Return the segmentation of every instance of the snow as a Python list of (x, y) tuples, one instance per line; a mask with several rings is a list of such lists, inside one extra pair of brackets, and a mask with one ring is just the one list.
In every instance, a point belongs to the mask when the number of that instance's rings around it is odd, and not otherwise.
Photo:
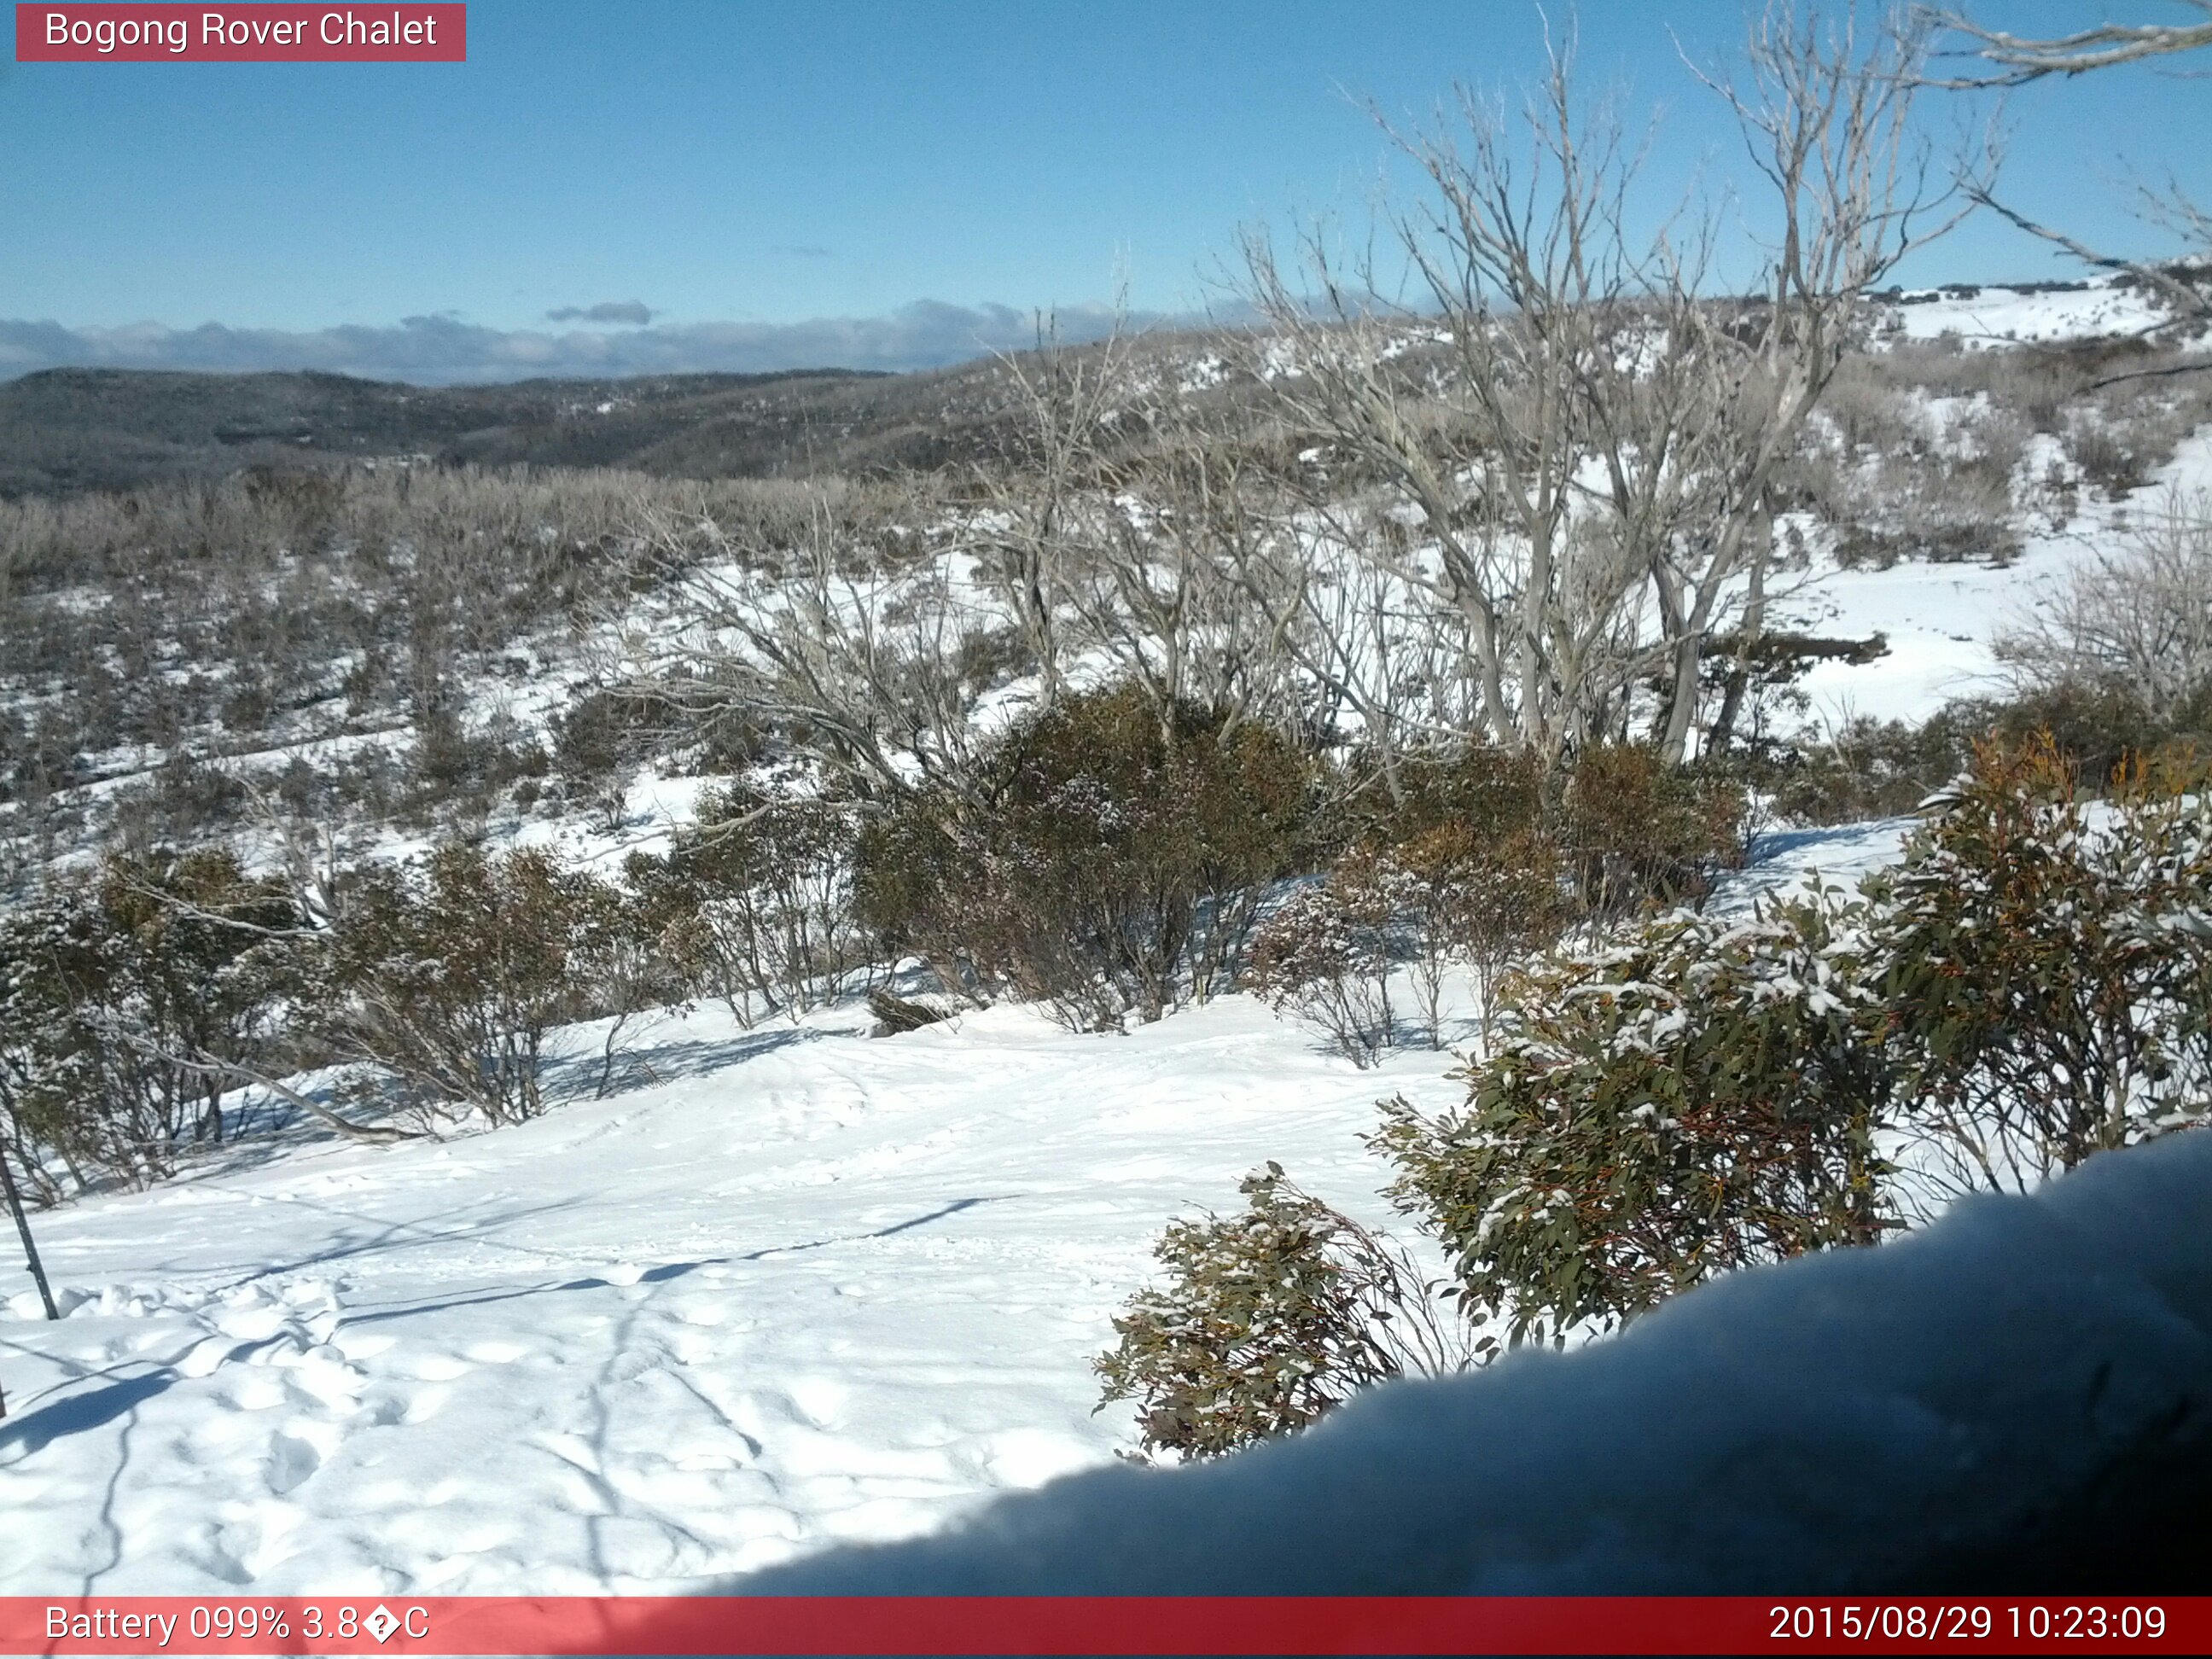
[(1362, 1073), (1240, 996), (1119, 1038), (1070, 1036), (1023, 1008), (997, 1009), (887, 1040), (864, 1040), (854, 1011), (746, 1033), (704, 1013), (657, 1027), (630, 1069), (635, 1088), (497, 1133), (386, 1150), (306, 1143), (270, 1158), (40, 1215), (38, 1234), (70, 1316), (44, 1323), (12, 1258), (0, 1287), (25, 1289), (0, 1324), (0, 1591), (537, 1593), (674, 1589), (836, 1540), (895, 1536), (936, 1526), (990, 1493), (1107, 1460), (1129, 1437), (1125, 1413), (1098, 1415), (1088, 1358), (1110, 1341), (1110, 1314), (1149, 1270), (1149, 1244), (1168, 1217), (1235, 1206), (1237, 1178), (1268, 1157), (1378, 1220), (1382, 1170), (1359, 1146), (1377, 1095), (1401, 1090), (1434, 1106), (1456, 1097), (1440, 1054), (1414, 1051)]
[[(383, 1150), (306, 1138), (211, 1164), (147, 1193), (98, 1198), (37, 1216), (36, 1230), (68, 1317), (46, 1324), (15, 1261), (0, 1265), (0, 1593), (535, 1593), (681, 1590), (826, 1545), (918, 1534), (956, 1519), (993, 1495), (1108, 1462), (1132, 1437), (1126, 1407), (1099, 1413), (1088, 1358), (1111, 1341), (1111, 1314), (1151, 1271), (1150, 1246), (1168, 1218), (1235, 1206), (1237, 1177), (1270, 1158), (1367, 1222), (1387, 1221), (1383, 1168), (1358, 1141), (1394, 1091), (1431, 1110), (1458, 1101), (1446, 1054), (1406, 1048), (1363, 1073), (1249, 996), (1234, 995), (1119, 1037), (1069, 1036), (1026, 1008), (1000, 1007), (878, 1041), (854, 1007), (741, 1031), (720, 1010), (668, 1018), (648, 1032), (606, 1100), (586, 1099), (602, 1027), (567, 1033), (566, 1102), (530, 1125)], [(1893, 857), (1905, 820), (1765, 837), (1724, 904), (1818, 870), (1838, 880)]]
[(2040, 292), (2001, 285), (1965, 286), (1961, 292), (1942, 291), (1895, 305), (1892, 311), (1907, 338), (1926, 341), (1950, 334), (1969, 347), (2002, 348), (2014, 343), (2066, 342), (2140, 333), (2167, 319), (2167, 308), (2142, 288), (2119, 288), (2111, 277), (2088, 279), (2081, 287)]
[(1093, 1471), (995, 1504), (940, 1538), (875, 1549), (847, 1549), (731, 1587), (760, 1594), (1790, 1594), (1880, 1590), (2167, 1588), (2201, 1577), (2201, 1480), (2212, 1463), (2212, 1135), (2190, 1133), (2100, 1158), (2030, 1197), (1972, 1199), (1925, 1231), (1878, 1249), (1827, 1253), (1727, 1278), (1666, 1304), (1618, 1339), (1561, 1354), (1522, 1352), (1472, 1376), (1371, 1390), (1304, 1434), (1208, 1467)]
[[(529, 1126), (380, 1150), (294, 1135), (211, 1160), (153, 1192), (93, 1199), (35, 1218), (67, 1319), (45, 1323), (12, 1254), (0, 1256), (0, 1593), (550, 1593), (697, 1589), (817, 1550), (973, 1525), (902, 1553), (841, 1553), (766, 1585), (787, 1588), (1695, 1589), (1843, 1583), (1883, 1535), (1907, 1547), (1983, 1490), (1992, 1517), (2060, 1490), (2106, 1447), (2209, 1377), (2207, 1271), (2148, 1223), (2162, 1213), (2203, 1235), (2212, 1136), (2106, 1160), (2035, 1200), (1986, 1202), (1882, 1251), (1738, 1277), (1672, 1304), (1619, 1342), (1364, 1401), (1310, 1437), (1220, 1468), (1144, 1476), (1105, 1467), (1131, 1437), (1126, 1407), (1096, 1414), (1095, 1354), (1167, 1218), (1235, 1205), (1237, 1177), (1267, 1159), (1364, 1220), (1384, 1220), (1383, 1168), (1362, 1148), (1380, 1095), (1454, 1103), (1446, 1055), (1400, 1049), (1364, 1072), (1238, 995), (1117, 1038), (1068, 1036), (1031, 1011), (1003, 1007), (877, 1042), (854, 1006), (744, 1031), (716, 1010), (665, 1018), (630, 1053), (613, 1097), (588, 1099), (601, 1029), (568, 1033), (567, 1100)], [(1815, 720), (1913, 718), (1995, 686), (1992, 629), (2121, 533), (2123, 506), (2094, 501), (2005, 564), (1815, 569), (1776, 617), (1813, 633), (1888, 638), (1876, 662), (1820, 664), (1806, 682)], [(2141, 325), (2134, 294), (2096, 286), (2039, 296), (1996, 290), (1898, 307), (1907, 334), (2051, 339)], [(660, 848), (716, 779), (643, 773), (611, 831), (581, 813), (491, 829), (611, 872), (629, 850)], [(1840, 885), (1894, 858), (1910, 819), (1764, 836), (1723, 908), (1820, 874)], [(520, 687), (483, 674), (469, 687), (470, 716), (540, 726), (572, 688), (584, 647), (547, 640)], [(333, 702), (327, 726), (225, 763), (242, 772), (406, 739), (396, 732), (343, 732)], [(2151, 488), (2212, 489), (2211, 430), (2190, 439)], [(978, 711), (986, 729), (1026, 706), (1018, 683)], [(2115, 1366), (2094, 1414), (2078, 1406), (2103, 1362)], [(982, 1505), (1084, 1469), (1036, 1499)], [(1296, 369), (1275, 341), (1261, 372)], [(1945, 434), (1970, 410), (1930, 406)]]
[[(1150, 1246), (1168, 1218), (1235, 1206), (1237, 1177), (1269, 1158), (1366, 1221), (1386, 1221), (1385, 1169), (1359, 1145), (1382, 1095), (1433, 1109), (1457, 1102), (1447, 1054), (1400, 1049), (1364, 1073), (1241, 994), (1117, 1037), (1069, 1036), (1025, 1008), (1000, 1007), (879, 1041), (854, 1008), (741, 1031), (719, 1010), (667, 1019), (647, 1033), (605, 1101), (586, 1100), (601, 1027), (568, 1032), (568, 1101), (532, 1124), (435, 1143), (373, 1149), (307, 1138), (208, 1165), (148, 1193), (98, 1198), (37, 1216), (37, 1231), (68, 1318), (46, 1324), (17, 1262), (0, 1258), (0, 1593), (673, 1591), (827, 1544), (927, 1531), (995, 1493), (1106, 1462), (1131, 1438), (1126, 1408), (1099, 1413), (1088, 1358), (1111, 1341), (1110, 1316), (1151, 1271)], [(1819, 868), (1833, 878), (1893, 856), (1901, 822), (1769, 837), (1738, 884), (1745, 894)]]
[(1849, 890), (1875, 869), (1897, 861), (1905, 837), (1921, 821), (1915, 817), (1901, 817), (1823, 828), (1768, 830), (1753, 838), (1744, 870), (1735, 873), (1711, 902), (1722, 915), (1749, 910), (1754, 897), (1787, 895), (1815, 876), (1826, 886)]
[(2188, 494), (2212, 489), (2212, 428), (2184, 439), (2174, 456), (2124, 502), (2090, 501), (2062, 529), (2028, 535), (2019, 556), (2002, 565), (1902, 561), (1887, 568), (1839, 568), (1825, 560), (1810, 580), (1777, 608), (1788, 626), (1839, 638), (1885, 635), (1888, 653), (1865, 665), (1830, 659), (1815, 665), (1802, 681), (1815, 727), (1837, 726), (1854, 715), (1911, 721), (1925, 719), (1948, 699), (1992, 695), (2001, 690), (1991, 640), (1997, 629), (2033, 607), (2051, 586), (2115, 544), (2131, 511), (2138, 515), (2173, 490)]

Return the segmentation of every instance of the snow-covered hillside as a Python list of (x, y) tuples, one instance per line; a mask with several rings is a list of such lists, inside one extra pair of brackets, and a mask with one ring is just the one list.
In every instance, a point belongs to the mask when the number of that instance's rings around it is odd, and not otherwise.
[[(27, 1290), (0, 1323), (0, 1590), (547, 1592), (678, 1589), (825, 1544), (924, 1531), (999, 1492), (1107, 1461), (1129, 1437), (1124, 1413), (1092, 1413), (1098, 1387), (1089, 1369), (1164, 1218), (1234, 1204), (1237, 1178), (1267, 1158), (1376, 1220), (1385, 1168), (1360, 1146), (1382, 1094), (1439, 1107), (1458, 1098), (1444, 1054), (1410, 1049), (1362, 1073), (1239, 994), (1118, 1037), (1068, 1036), (1029, 1009), (1006, 1006), (889, 1039), (868, 1040), (854, 1010), (744, 1033), (708, 1014), (663, 1024), (637, 1053), (626, 1090), (494, 1134), (383, 1150), (307, 1141), (136, 1194), (83, 1201), (39, 1217), (40, 1238), (70, 1314), (48, 1325)], [(1893, 854), (1899, 826), (1779, 839), (1745, 879), (1761, 886), (1813, 867), (1840, 878)]]
[(2098, 277), (2072, 284), (1972, 285), (1906, 293), (1888, 309), (1888, 325), (1907, 338), (1929, 341), (1951, 336), (1970, 349), (2074, 341), (2136, 332), (2165, 321), (2167, 313), (2156, 296), (2141, 286), (2123, 285), (2112, 277)]
[(1815, 726), (1829, 726), (1853, 715), (1911, 721), (1925, 718), (1948, 699), (1991, 695), (1999, 689), (1991, 644), (1996, 632), (2033, 610), (2053, 585), (2118, 544), (2131, 513), (2139, 517), (2174, 494), (2212, 497), (2212, 428), (2184, 439), (2174, 456), (2124, 501), (2090, 500), (2062, 526), (2027, 535), (2019, 557), (2003, 563), (1902, 561), (1886, 568), (1838, 568), (1831, 560), (1820, 562), (1784, 607), (1791, 622), (1810, 631), (1859, 639), (1881, 634), (1888, 651), (1869, 663), (1830, 660), (1814, 665), (1802, 683)]
[[(1249, 996), (1231, 994), (1116, 1037), (1073, 1036), (1012, 1004), (879, 1041), (857, 1004), (743, 1030), (716, 1011), (666, 1017), (623, 1053), (617, 1091), (592, 1099), (599, 1030), (568, 1030), (548, 1115), (513, 1128), (378, 1149), (294, 1131), (229, 1146), (148, 1193), (86, 1197), (33, 1217), (67, 1318), (46, 1322), (9, 1251), (1, 1264), (0, 1371), (0, 1591), (461, 1593), (680, 1590), (836, 1544), (933, 1529), (1001, 1493), (1109, 1462), (1132, 1437), (1126, 1410), (1099, 1413), (1091, 1367), (1167, 1218), (1234, 1204), (1238, 1176), (1267, 1159), (1363, 1218), (1384, 1219), (1384, 1167), (1361, 1146), (1382, 1095), (1437, 1108), (1461, 1098), (1447, 1054), (1402, 1048), (1361, 1072)], [(1819, 532), (1775, 598), (1771, 625), (1838, 641), (1884, 636), (1886, 655), (1820, 663), (1802, 684), (1814, 729), (1858, 715), (1911, 720), (1996, 686), (1995, 631), (2124, 536), (2126, 520), (2171, 491), (2212, 491), (2212, 428), (2205, 428), (2117, 500), (2069, 477), (2066, 511), (2027, 526), (2006, 561), (1844, 565)], [(511, 789), (474, 821), (491, 844), (541, 846), (611, 876), (628, 852), (665, 848), (708, 787), (693, 757), (666, 755), (611, 774), (611, 806), (574, 792), (533, 809)], [(2071, 339), (2137, 325), (2134, 295), (2103, 285), (2040, 295), (1990, 290), (1898, 306), (1904, 338)], [(544, 638), (452, 679), (471, 730), (503, 720), (535, 744), (580, 688), (593, 644), (548, 626)], [(1894, 820), (1768, 834), (1720, 904), (1740, 906), (1814, 869), (1841, 882), (1894, 856), (1905, 823)], [(400, 722), (386, 730), (234, 751), (222, 763), (262, 785), (349, 745), (405, 753), (419, 737)], [(385, 855), (420, 854), (434, 832), (364, 813), (353, 827)], [(1030, 684), (1011, 673), (977, 704), (977, 720), (1006, 718)], [(104, 819), (52, 862), (91, 861)]]

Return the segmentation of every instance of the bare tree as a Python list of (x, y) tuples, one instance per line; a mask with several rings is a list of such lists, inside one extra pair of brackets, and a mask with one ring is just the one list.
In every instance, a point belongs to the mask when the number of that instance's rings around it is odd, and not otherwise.
[(1940, 9), (1928, 14), (1941, 27), (1966, 39), (1972, 52), (1990, 66), (1990, 73), (1954, 79), (1946, 84), (2010, 87), (2054, 76), (2068, 76), (2212, 46), (2212, 0), (2174, 0), (2208, 15), (2205, 22), (2162, 25), (2107, 23), (2066, 35), (2045, 38), (2026, 37), (1983, 27), (1964, 13)]
[[(1583, 122), (1569, 92), (1569, 53), (1559, 52), (1519, 125), (1463, 88), (1459, 108), (1465, 135), (1392, 136), (1427, 181), (1423, 200), (1389, 216), (1390, 252), (1370, 245), (1340, 258), (1320, 229), (1304, 238), (1297, 270), (1286, 275), (1268, 241), (1255, 236), (1245, 243), (1246, 293), (1273, 334), (1260, 349), (1287, 361), (1258, 363), (1293, 424), (1322, 438), (1346, 472), (1377, 477), (1418, 511), (1419, 538), (1378, 536), (1357, 550), (1405, 586), (1456, 614), (1481, 732), (1493, 740), (1553, 754), (1564, 745), (1583, 689), (1575, 683), (1587, 640), (1613, 623), (1607, 599), (1624, 595), (1630, 583), (1582, 532), (1575, 484), (1595, 447), (1582, 389), (1592, 377), (1613, 377), (1608, 314), (1635, 283), (1620, 230), (1631, 166), (1610, 113)], [(1589, 587), (1601, 601), (1577, 615), (1567, 603), (1576, 568), (1603, 570)], [(1386, 260), (1399, 253), (1409, 267), (1417, 297), (1400, 303)]]
[(2072, 568), (2060, 584), (1996, 637), (1996, 653), (2022, 683), (2044, 689), (2069, 681), (2125, 687), (2156, 707), (2174, 707), (2212, 681), (2212, 495), (2185, 495), (2176, 491), (2140, 519), (2124, 544)]
[(1389, 134), (1423, 180), (1419, 200), (1385, 210), (1383, 241), (1340, 257), (1321, 231), (1305, 236), (1292, 273), (1257, 236), (1245, 246), (1245, 292), (1269, 326), (1256, 363), (1291, 421), (1418, 515), (1416, 535), (1369, 537), (1356, 551), (1458, 619), (1480, 733), (1550, 761), (1598, 733), (1632, 684), (1656, 670), (1663, 687), (1650, 732), (1670, 759), (1685, 753), (1696, 720), (1700, 661), (1709, 641), (1741, 622), (1755, 637), (1763, 602), (1776, 477), (1850, 346), (1857, 305), (1905, 252), (1955, 223), (1966, 204), (1932, 173), (1912, 117), (1923, 34), (1777, 8), (1754, 24), (1744, 66), (1704, 77), (1734, 112), (1765, 191), (1753, 216), (1765, 244), (1765, 267), (1753, 297), (1731, 302), (1711, 292), (1717, 216), (1678, 213), (1643, 233), (1636, 153), (1611, 102), (1584, 103), (1573, 87), (1571, 48), (1559, 47), (1518, 116), (1462, 88), (1450, 130)]
[[(2017, 87), (2051, 76), (2069, 77), (2212, 46), (2212, 0), (2175, 0), (2206, 15), (2206, 21), (2168, 25), (2108, 23), (2063, 36), (2035, 39), (1985, 28), (1963, 12), (1934, 9), (1922, 14), (1929, 24), (1963, 43), (1954, 52), (1979, 58), (1987, 72), (1929, 79), (1930, 84), (1957, 89)], [(2121, 273), (2164, 301), (2170, 315), (2147, 331), (2154, 334), (2192, 329), (2212, 318), (2212, 293), (2189, 264), (2212, 260), (2212, 215), (2175, 183), (2136, 185), (2136, 216), (2173, 240), (2183, 253), (2178, 263), (2116, 257), (2063, 230), (2036, 221), (1996, 198), (1984, 180), (1968, 183), (1968, 194), (2025, 232), (2050, 244), (2092, 268)]]
[(1751, 649), (1763, 628), (1776, 478), (1850, 349), (1862, 301), (1908, 253), (1954, 228), (1993, 174), (1998, 152), (1988, 133), (1962, 155), (1956, 179), (1939, 179), (1916, 123), (1917, 72), (1929, 47), (1927, 25), (1893, 17), (1869, 32), (1848, 9), (1835, 18), (1776, 3), (1752, 24), (1741, 73), (1701, 75), (1734, 112), (1753, 171), (1765, 182), (1766, 260), (1758, 300), (1739, 309), (1704, 301), (1698, 266), (1673, 262), (1662, 285), (1669, 331), (1680, 331), (1690, 390), (1675, 401), (1671, 466), (1654, 489), (1677, 479), (1653, 556), (1654, 583), (1674, 661), (1661, 748), (1679, 759), (1693, 716), (1699, 655), (1722, 624), (1721, 599), (1743, 586), (1740, 649)]
[(975, 657), (1007, 622), (941, 525), (945, 506), (924, 481), (907, 479), (871, 509), (854, 509), (827, 489), (814, 491), (805, 522), (790, 543), (770, 539), (758, 526), (660, 519), (646, 526), (647, 575), (658, 587), (645, 606), (607, 618), (622, 643), (616, 667), (621, 686), (707, 722), (728, 718), (805, 734), (810, 750), (837, 780), (864, 792), (904, 789), (918, 779), (958, 782), (972, 740), (971, 718), (981, 690)]
[(1293, 724), (1300, 694), (1276, 619), (1248, 592), (1243, 572), (1266, 559), (1279, 537), (1285, 500), (1228, 410), (1155, 393), (1136, 409), (1147, 438), (1102, 481), (1086, 507), (1095, 531), (1069, 592), (1085, 645), (1104, 655), (1115, 674), (1139, 684), (1168, 726), (1178, 707), (1194, 704), (1219, 714), (1224, 739), (1247, 719)]
[(988, 508), (969, 520), (979, 574), (994, 587), (1036, 665), (1043, 708), (1058, 700), (1062, 681), (1060, 625), (1084, 541), (1100, 532), (1095, 493), (1104, 445), (1132, 398), (1130, 346), (1117, 310), (1115, 325), (1103, 341), (1090, 348), (1071, 348), (1061, 342), (1052, 318), (1040, 317), (1035, 351), (1002, 356), (1000, 367), (1014, 388), (1017, 447), (1012, 465), (978, 468), (978, 481)]

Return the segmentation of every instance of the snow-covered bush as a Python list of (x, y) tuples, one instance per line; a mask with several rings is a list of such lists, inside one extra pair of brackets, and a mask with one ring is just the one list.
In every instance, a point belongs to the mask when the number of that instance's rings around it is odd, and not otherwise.
[(1093, 1363), (1105, 1383), (1103, 1404), (1128, 1398), (1137, 1402), (1142, 1449), (1185, 1459), (1216, 1455), (1310, 1424), (1362, 1388), (1402, 1375), (1432, 1375), (1466, 1369), (1492, 1348), (1470, 1342), (1456, 1313), (1399, 1249), (1296, 1186), (1272, 1163), (1242, 1182), (1247, 1208), (1236, 1216), (1173, 1223), (1155, 1248), (1166, 1280), (1133, 1297), (1115, 1323), (1118, 1343)]
[(1557, 1339), (1572, 1327), (1607, 1328), (1725, 1270), (1837, 1244), (1872, 1242), (1886, 1224), (1875, 1134), (1893, 1079), (1881, 1042), (1882, 1015), (1839, 908), (1807, 900), (1729, 921), (1680, 913), (1644, 926), (1613, 946), (1544, 963), (1514, 985), (1488, 1059), (1466, 1071), (1468, 1106), (1431, 1121), (1401, 1099), (1388, 1102), (1374, 1142), (1399, 1168), (1391, 1195), (1454, 1251), (1468, 1310), (1502, 1319), (1513, 1340)]
[(2122, 775), (2100, 807), (2081, 797), (2077, 773), (2046, 737), (2017, 746), (1988, 745), (1907, 845), (1901, 863), (1867, 883), (1869, 939), (1899, 1060), (1911, 1069), (1904, 1117), (1957, 1186), (2023, 1189), (2096, 1153), (2201, 1121), (2212, 1105), (2212, 804), (2206, 769), (2188, 760), (2139, 763)]
[[(1401, 919), (1418, 910), (1423, 894), (1414, 877), (1386, 860), (1357, 852), (1339, 860), (1324, 880), (1299, 888), (1273, 911), (1255, 931), (1245, 972), (1245, 983), (1279, 1013), (1291, 1016), (1326, 1034), (1339, 1050), (1363, 1068), (1394, 1041), (1395, 1020), (1389, 982), (1401, 950)], [(1411, 924), (1417, 929), (1425, 918), (1414, 914)]]
[(696, 823), (679, 830), (666, 857), (632, 856), (626, 874), (642, 896), (667, 952), (701, 994), (722, 1000), (742, 1023), (750, 1024), (757, 1005), (795, 1015), (837, 994), (867, 956), (868, 940), (854, 912), (854, 811), (848, 802), (741, 787), (702, 794)]
[(499, 854), (459, 844), (439, 848), (419, 870), (380, 864), (351, 873), (337, 890), (337, 911), (311, 953), (302, 990), (304, 1024), (333, 1058), (363, 1067), (364, 1076), (396, 1087), (405, 1105), (433, 1119), (471, 1108), (494, 1125), (527, 1119), (543, 1110), (544, 1042), (553, 1028), (590, 1010), (592, 988), (586, 972), (596, 916), (595, 877), (564, 869), (543, 849), (526, 848)]
[(1264, 726), (1231, 723), (1187, 703), (1164, 709), (1136, 686), (1127, 684), (1068, 697), (989, 744), (965, 777), (911, 791), (877, 816), (861, 833), (856, 885), (860, 915), (890, 949), (922, 954), (952, 986), (1006, 991), (1043, 1003), (1073, 1030), (1117, 1030), (1129, 1013), (1146, 1021), (1226, 987), (1240, 963), (1265, 887), (1300, 866), (1310, 811), (1310, 766), (1291, 744)]
[(270, 940), (295, 926), (298, 916), (277, 884), (249, 877), (228, 851), (110, 859), (94, 879), (58, 888), (38, 901), (0, 915), (0, 1137), (33, 1194), (53, 1197), (46, 1160), (56, 1157), (83, 1182), (95, 1175), (140, 1184), (169, 1173), (185, 1146), (220, 1142), (241, 1127), (228, 1109), (239, 1077), (228, 1068), (256, 1047), (284, 986), (281, 962)]

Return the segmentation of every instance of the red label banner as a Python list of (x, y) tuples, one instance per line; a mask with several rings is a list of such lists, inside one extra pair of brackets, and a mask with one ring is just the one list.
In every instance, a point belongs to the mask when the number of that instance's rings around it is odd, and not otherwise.
[(466, 6), (462, 3), (252, 3), (247, 4), (100, 3), (16, 3), (15, 58), (18, 62), (464, 62), (466, 57)]
[(0, 1598), (0, 1655), (1637, 1655), (1800, 1653), (2212, 1652), (2212, 1597), (1942, 1598), (951, 1597), (413, 1597), (397, 1595), (265, 1598), (121, 1597)]

